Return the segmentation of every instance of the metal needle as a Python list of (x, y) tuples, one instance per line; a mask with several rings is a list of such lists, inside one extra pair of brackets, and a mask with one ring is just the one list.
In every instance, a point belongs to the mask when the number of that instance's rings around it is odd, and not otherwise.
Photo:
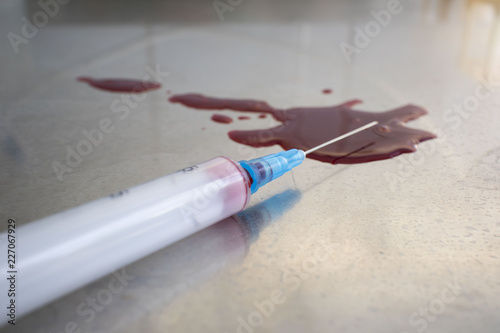
[(324, 143), (321, 144), (306, 151), (305, 150), (305, 155), (306, 155), (317, 150), (348, 137), (364, 130), (374, 126), (378, 124), (378, 121), (374, 121), (370, 123), (344, 134)]

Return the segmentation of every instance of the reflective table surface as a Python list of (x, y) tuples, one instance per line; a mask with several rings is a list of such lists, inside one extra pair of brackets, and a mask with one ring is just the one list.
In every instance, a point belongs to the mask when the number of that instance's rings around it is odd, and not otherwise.
[[(255, 193), (247, 210), (88, 285), (19, 319), (16, 326), (4, 325), (2, 332), (498, 332), (500, 328), (500, 115), (500, 14), (498, 1), (265, 1), (261, 0), (157, 2), (107, 1), (45, 1), (53, 5), (43, 8), (37, 2), (7, 0), (0, 4), (1, 49), (0, 112), (0, 231), (6, 231), (9, 217), (21, 225), (221, 155), (240, 160), (280, 151), (280, 147), (249, 148), (228, 140), (227, 131), (272, 127), (278, 123), (268, 118), (221, 124), (210, 121), (211, 111), (198, 111), (168, 102), (169, 94), (195, 92), (213, 96), (264, 100), (276, 107), (327, 106), (358, 98), (364, 102), (356, 108), (369, 111), (384, 111), (410, 103), (425, 107), (430, 113), (407, 125), (439, 134), (437, 139), (420, 144), (417, 152), (382, 161), (355, 165), (331, 165), (312, 160)], [(135, 104), (127, 94), (102, 92), (76, 80), (77, 76), (142, 78), (154, 72), (163, 85)], [(103, 118), (111, 119), (115, 128), (59, 178), (53, 162), (66, 163), (67, 149), (77, 149), (85, 137), (84, 132), (96, 129)], [(118, 117), (112, 106), (126, 106), (127, 117)], [(220, 112), (235, 119), (241, 114), (230, 111)]]

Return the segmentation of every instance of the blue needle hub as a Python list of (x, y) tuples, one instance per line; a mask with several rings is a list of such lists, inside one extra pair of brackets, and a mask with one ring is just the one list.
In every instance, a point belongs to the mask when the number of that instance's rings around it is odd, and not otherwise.
[(256, 192), (259, 188), (272, 181), (278, 178), (295, 167), (301, 164), (305, 157), (305, 152), (297, 149), (292, 149), (290, 150), (269, 155), (247, 161), (239, 161), (240, 165), (247, 171), (252, 179), (251, 190), (252, 194)]

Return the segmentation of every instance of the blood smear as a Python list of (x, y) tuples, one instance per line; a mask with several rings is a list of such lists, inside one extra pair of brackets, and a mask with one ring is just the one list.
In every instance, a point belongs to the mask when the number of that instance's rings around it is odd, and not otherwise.
[(340, 163), (344, 164), (363, 163), (391, 158), (401, 154), (415, 152), (417, 143), (437, 137), (432, 133), (407, 127), (403, 124), (427, 114), (427, 110), (415, 105), (408, 105), (384, 112), (369, 112), (353, 110), (354, 105), (361, 104), (361, 100), (351, 100), (336, 106), (324, 107), (305, 107), (286, 109), (278, 109), (272, 107), (264, 101), (214, 98), (196, 94), (183, 94), (170, 97), (171, 102), (198, 109), (207, 110), (218, 110), (227, 109), (236, 111), (265, 113), (270, 115), (282, 124), (274, 128), (244, 131), (230, 131), (228, 135), (232, 141), (255, 147), (271, 146), (277, 144), (286, 150), (294, 148), (307, 150), (373, 121), (379, 121), (378, 125), (320, 149), (306, 156), (320, 161), (336, 164)]
[(86, 82), (91, 86), (98, 89), (113, 92), (140, 93), (155, 90), (161, 87), (161, 84), (156, 82), (145, 81), (130, 79), (95, 79), (88, 77), (80, 77), (76, 79), (81, 82)]
[(212, 114), (211, 120), (213, 120), (215, 122), (226, 124), (232, 123), (233, 121), (233, 119), (227, 116), (219, 114), (214, 114), (213, 116)]

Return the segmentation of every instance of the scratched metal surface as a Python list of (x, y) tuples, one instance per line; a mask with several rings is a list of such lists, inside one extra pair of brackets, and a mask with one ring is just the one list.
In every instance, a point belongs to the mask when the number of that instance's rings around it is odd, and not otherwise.
[[(3, 331), (38, 332), (498, 332), (500, 328), (500, 210), (500, 95), (497, 85), (483, 82), (498, 80), (498, 17), (491, 1), (471, 1), (468, 8), (463, 1), (404, 1), (379, 30), (370, 11), (389, 10), (387, 1), (304, 2), (233, 1), (220, 20), (211, 1), (156, 2), (74, 1), (60, 6), (47, 25), (19, 44), (15, 54), (7, 33), (22, 34), (22, 16), (32, 17), (42, 10), (36, 2), (6, 1), (0, 3), (1, 48), (0, 113), (0, 230), (5, 230), (8, 217), (20, 225), (222, 154), (238, 160), (278, 151), (278, 147), (244, 149), (227, 138), (227, 130), (273, 127), (270, 119), (254, 119), (225, 125), (210, 122), (211, 112), (196, 111), (167, 103), (167, 93), (199, 92), (214, 96), (261, 99), (279, 107), (332, 105), (353, 98), (363, 99), (362, 109), (378, 111), (412, 103), (426, 107), (431, 113), (409, 125), (438, 133), (441, 138), (420, 145), (418, 153), (364, 165), (334, 166), (308, 160), (299, 169), (264, 188), (251, 199), (255, 210), (228, 220), (135, 263), (114, 275), (109, 275), (21, 319), (15, 327), (3, 327)], [(143, 78), (150, 68), (169, 73), (161, 77), (163, 88), (147, 94), (144, 100), (132, 105), (126, 119), (119, 119), (111, 110), (112, 103), (124, 103), (121, 95), (98, 91), (74, 80), (78, 76)], [(116, 129), (58, 181), (51, 163), (65, 162), (66, 146), (75, 147), (85, 138), (81, 131), (95, 129), (102, 118), (111, 118)], [(349, 63), (341, 50), (342, 41), (355, 46), (355, 27), (372, 29), (370, 40), (361, 40)], [(331, 95), (320, 94), (323, 87), (335, 90)], [(110, 292), (110, 282), (122, 286)], [(250, 236), (247, 223), (256, 226)]]

